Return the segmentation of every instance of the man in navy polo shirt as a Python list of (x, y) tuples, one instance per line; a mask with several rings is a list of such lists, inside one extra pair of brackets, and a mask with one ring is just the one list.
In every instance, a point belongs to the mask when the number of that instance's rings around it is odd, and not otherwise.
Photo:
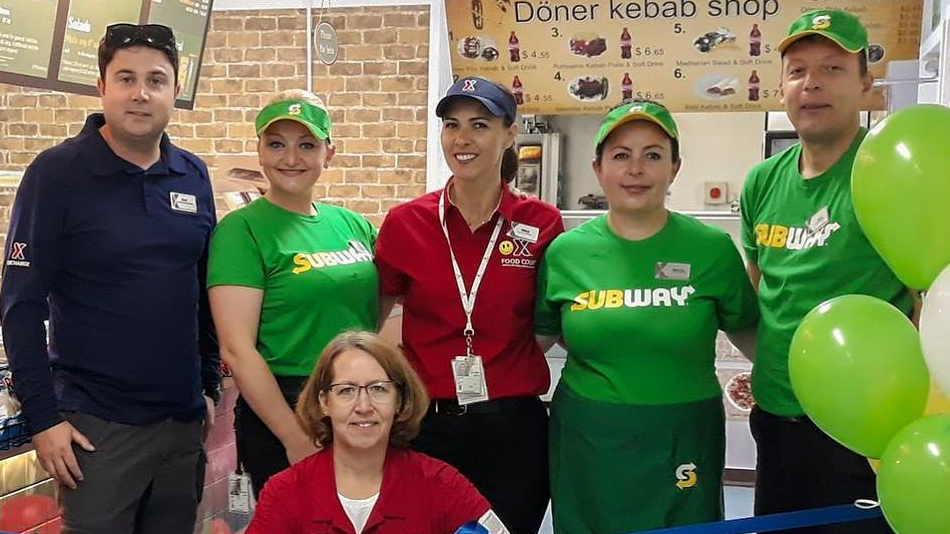
[[(16, 385), (42, 466), (62, 485), (64, 533), (192, 533), (203, 480), (202, 421), (213, 412), (207, 395), (217, 392), (219, 359), (204, 288), (208, 241), (216, 219), (207, 168), (197, 157), (172, 145), (164, 133), (178, 93), (178, 54), (172, 30), (161, 25), (111, 25), (99, 46), (100, 92), (104, 113), (90, 114), (80, 135), (41, 153), (26, 170), (14, 204), (8, 235), (0, 301), (3, 334)], [(49, 346), (43, 322), (49, 318)]]

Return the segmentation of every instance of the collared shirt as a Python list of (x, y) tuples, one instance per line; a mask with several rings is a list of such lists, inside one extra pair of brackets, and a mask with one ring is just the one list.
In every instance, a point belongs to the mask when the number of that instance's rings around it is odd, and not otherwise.
[[(170, 417), (194, 421), (205, 415), (202, 387), (217, 386), (219, 359), (204, 284), (209, 239), (216, 220), (210, 181), (205, 165), (194, 155), (176, 148), (163, 135), (160, 160), (145, 170), (115, 155), (98, 131), (106, 123), (102, 114), (92, 114), (79, 135), (41, 153), (26, 170), (13, 205), (0, 295), (3, 335), (19, 398), (34, 433), (62, 421), (59, 411), (78, 411), (123, 424), (146, 424)], [(49, 319), (49, 347), (43, 321)]]
[[(418, 452), (390, 447), (387, 455), (378, 499), (363, 529), (362, 534), (446, 534), (454, 532), (462, 525), (479, 519), (490, 509), (490, 505), (474, 486), (453, 467)], [(330, 446), (272, 477), (264, 487), (252, 521), (246, 534), (357, 534), (338, 497), (333, 461), (333, 450)]]
[[(542, 395), (550, 387), (550, 374), (544, 357), (534, 338), (533, 316), (538, 266), (547, 246), (564, 229), (560, 214), (555, 207), (532, 198), (519, 198), (503, 185), (499, 206), (492, 217), (472, 233), (458, 208), (446, 202), (445, 221), (466, 287), (469, 291), (499, 216), (503, 218), (501, 233), (492, 251), (476, 299), (473, 315), (474, 337), (472, 351), (483, 359), (490, 398)], [(439, 222), (439, 190), (392, 209), (384, 221), (377, 240), (376, 259), (383, 294), (403, 297), (403, 342), (406, 355), (425, 383), (432, 399), (452, 399), (456, 396), (451, 361), (454, 357), (466, 354), (466, 343), (462, 334), (466, 321), (450, 257), (449, 247)], [(513, 225), (535, 230), (536, 239), (514, 238)]]

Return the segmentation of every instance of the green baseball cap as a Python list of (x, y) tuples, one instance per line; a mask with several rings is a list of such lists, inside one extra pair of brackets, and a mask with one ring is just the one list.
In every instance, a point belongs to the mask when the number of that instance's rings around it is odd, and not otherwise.
[(867, 30), (856, 16), (848, 12), (841, 10), (826, 9), (808, 11), (795, 20), (789, 28), (787, 35), (778, 45), (779, 52), (784, 52), (787, 47), (798, 40), (809, 35), (820, 35), (831, 40), (848, 52), (856, 53), (867, 48), (869, 44)]
[(678, 139), (678, 128), (669, 111), (662, 105), (654, 102), (642, 101), (634, 101), (616, 108), (606, 115), (598, 131), (595, 142), (595, 146), (599, 146), (615, 129), (628, 122), (636, 120), (644, 120), (652, 122), (660, 126), (671, 139)]
[(255, 120), (256, 133), (260, 137), (265, 130), (273, 123), (280, 120), (292, 120), (300, 123), (310, 130), (316, 138), (323, 140), (329, 138), (332, 125), (328, 112), (325, 108), (300, 100), (286, 100), (266, 105), (258, 114)]

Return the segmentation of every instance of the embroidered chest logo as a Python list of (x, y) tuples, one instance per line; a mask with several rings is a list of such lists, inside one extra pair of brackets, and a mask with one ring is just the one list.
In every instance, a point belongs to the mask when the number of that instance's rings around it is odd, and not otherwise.
[(525, 239), (513, 238), (500, 242), (498, 248), (499, 252), (502, 256), (501, 261), (502, 266), (509, 267), (527, 268), (531, 269), (536, 268), (538, 262), (533, 256), (529, 248), (531, 243)]
[(336, 266), (351, 265), (363, 262), (373, 262), (373, 255), (363, 243), (355, 240), (348, 241), (349, 247), (345, 250), (339, 251), (304, 253), (298, 253), (294, 255), (293, 261), (296, 266), (292, 272), (296, 275), (310, 270)]
[(28, 244), (23, 242), (13, 242), (11, 245), (11, 249), (10, 256), (6, 263), (9, 266), (30, 267), (30, 262), (27, 260), (25, 252), (27, 248)]

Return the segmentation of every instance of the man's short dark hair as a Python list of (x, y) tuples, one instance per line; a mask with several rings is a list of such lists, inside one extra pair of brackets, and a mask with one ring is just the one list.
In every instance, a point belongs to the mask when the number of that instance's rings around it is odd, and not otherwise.
[[(174, 37), (170, 28), (154, 24), (144, 25), (116, 24), (108, 27), (106, 33), (100, 41), (98, 48), (98, 62), (100, 77), (105, 81), (106, 68), (113, 59), (116, 52), (121, 49), (142, 46), (154, 49), (163, 53), (172, 65), (175, 83), (178, 81), (179, 63), (178, 49), (174, 42)], [(147, 31), (150, 28), (163, 28), (170, 36), (171, 43), (156, 41), (151, 39), (141, 38), (143, 30)], [(113, 38), (112, 30), (119, 27), (126, 29), (131, 28), (134, 33), (132, 37), (126, 39), (121, 42)]]
[[(828, 38), (817, 34), (811, 34), (797, 40), (782, 51), (781, 57), (783, 60), (788, 50), (800, 43), (808, 43), (825, 42), (834, 44), (838, 46), (835, 42)], [(859, 73), (862, 78), (869, 73), (867, 49), (863, 49), (857, 53), (859, 64)]]

